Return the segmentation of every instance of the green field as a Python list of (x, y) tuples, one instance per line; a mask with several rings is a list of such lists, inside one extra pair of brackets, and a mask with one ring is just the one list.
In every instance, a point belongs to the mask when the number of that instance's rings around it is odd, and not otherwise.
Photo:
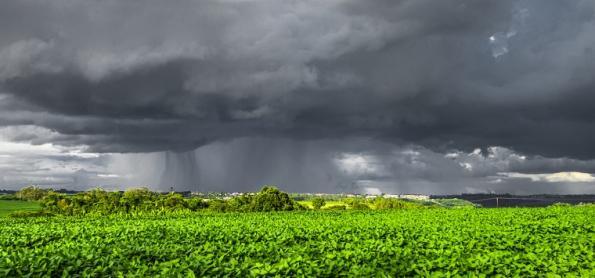
[[(331, 201), (325, 201), (325, 205), (321, 208), (328, 208), (334, 206), (347, 206), (349, 205), (342, 201), (333, 200), (329, 200)], [(312, 201), (308, 200), (309, 201), (298, 201), (298, 203), (305, 206), (310, 209), (313, 209), (313, 206)]]
[(157, 276), (169, 277), (218, 276), (240, 277), (253, 276), (281, 277), (296, 276), (354, 276), (358, 277), (397, 276), (402, 277), (435, 275), (441, 277), (472, 274), (507, 277), (518, 276), (522, 277), (543, 276), (549, 273), (582, 277), (595, 277), (595, 207), (558, 207), (552, 208), (478, 209), (428, 209), (412, 210), (243, 213), (177, 213), (149, 216), (62, 217), (12, 219), (0, 218), (0, 276), (17, 277), (27, 274), (34, 276), (136, 276), (140, 277)]
[(35, 211), (40, 209), (40, 207), (39, 203), (26, 201), (8, 200), (0, 200), (0, 217), (4, 217), (9, 215), (11, 213), (17, 211)]

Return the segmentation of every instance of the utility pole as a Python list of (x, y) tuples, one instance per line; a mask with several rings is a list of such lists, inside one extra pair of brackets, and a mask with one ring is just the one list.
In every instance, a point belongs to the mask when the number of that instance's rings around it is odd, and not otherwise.
[(499, 199), (500, 198), (496, 197), (496, 201), (497, 209), (499, 206)]

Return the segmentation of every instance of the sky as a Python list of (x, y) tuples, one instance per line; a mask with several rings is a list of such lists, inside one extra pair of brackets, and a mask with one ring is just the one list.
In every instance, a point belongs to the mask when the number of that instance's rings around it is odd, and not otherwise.
[(436, 194), (478, 193), (551, 194), (595, 193), (595, 1), (591, 0), (370, 0), (209, 0), (143, 1), (5, 0), (0, 2), (0, 188), (17, 189), (28, 184), (82, 190), (97, 187), (115, 190), (143, 186), (158, 190), (253, 191), (268, 183), (293, 192), (370, 192)]

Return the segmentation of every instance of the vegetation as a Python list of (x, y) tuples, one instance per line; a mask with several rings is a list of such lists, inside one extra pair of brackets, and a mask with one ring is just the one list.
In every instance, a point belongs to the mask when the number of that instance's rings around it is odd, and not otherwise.
[(12, 213), (19, 211), (39, 211), (41, 208), (40, 204), (35, 202), (20, 201), (10, 200), (0, 200), (0, 217), (4, 217), (9, 215)]
[(361, 210), (370, 209), (369, 205), (366, 204), (362, 202), (355, 202), (351, 204), (351, 209), (357, 210)]
[(38, 217), (48, 217), (55, 216), (51, 213), (49, 213), (41, 210), (38, 210), (34, 211), (16, 211), (8, 215), (13, 218), (19, 218)]
[(49, 192), (42, 200), (42, 205), (45, 211), (56, 214), (71, 215), (127, 213), (157, 212), (164, 213), (175, 211), (196, 211), (207, 208), (213, 211), (224, 212), (252, 212), (285, 211), (303, 209), (305, 208), (292, 200), (287, 193), (282, 192), (273, 186), (264, 186), (261, 191), (254, 195), (247, 194), (238, 196), (228, 200), (221, 200), (217, 199), (206, 201), (201, 198), (185, 198), (181, 195), (176, 193), (164, 194), (153, 192), (145, 188), (131, 189), (123, 193), (119, 192), (107, 192), (101, 189), (94, 189), (87, 192), (71, 195)]
[(280, 277), (306, 276), (403, 277), (422, 276), (443, 277), (454, 276), (523, 277), (548, 276), (595, 277), (595, 208), (588, 206), (560, 207), (545, 208), (477, 209), (464, 210), (430, 209), (380, 210), (330, 212), (224, 213), (175, 211), (168, 214), (143, 213), (136, 215), (36, 218), (0, 218), (0, 277), (44, 276), (113, 277), (131, 276), (142, 277), (181, 277), (210, 276), (247, 277), (253, 276)]
[(319, 209), (323, 207), (326, 203), (326, 201), (322, 198), (319, 197), (317, 198), (312, 199), (312, 204), (314, 209)]
[(348, 208), (344, 205), (330, 205), (332, 206), (328, 206), (323, 209), (327, 210), (345, 210)]
[(19, 200), (19, 198), (15, 197), (17, 196), (13, 194), (0, 194), (0, 200)]
[(460, 199), (453, 198), (449, 198), (447, 199), (434, 199), (433, 201), (437, 204), (443, 207), (452, 208), (473, 208), (478, 206), (469, 201)]
[(418, 208), (435, 207), (435, 205), (428, 203), (428, 204), (421, 202), (401, 199), (389, 198), (377, 197), (379, 198), (375, 198), (371, 201), (371, 205), (378, 209), (413, 209)]
[(250, 195), (247, 196), (248, 199), (252, 198), (251, 199), (248, 205), (250, 211), (266, 212), (267, 211), (290, 211), (299, 208), (295, 202), (291, 199), (287, 193), (281, 191), (274, 187), (269, 186), (265, 186), (260, 192), (253, 197)]
[(43, 199), (47, 194), (51, 192), (51, 190), (47, 189), (43, 189), (39, 187), (35, 186), (30, 186), (23, 188), (15, 194), (16, 198), (17, 198), (21, 200), (32, 201), (37, 201)]

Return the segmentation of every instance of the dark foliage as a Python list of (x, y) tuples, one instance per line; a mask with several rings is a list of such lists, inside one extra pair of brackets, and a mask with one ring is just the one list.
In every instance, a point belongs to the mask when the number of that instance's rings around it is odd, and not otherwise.
[(326, 203), (326, 201), (322, 198), (315, 198), (313, 199), (312, 200), (312, 204), (315, 209), (319, 209), (323, 207)]

